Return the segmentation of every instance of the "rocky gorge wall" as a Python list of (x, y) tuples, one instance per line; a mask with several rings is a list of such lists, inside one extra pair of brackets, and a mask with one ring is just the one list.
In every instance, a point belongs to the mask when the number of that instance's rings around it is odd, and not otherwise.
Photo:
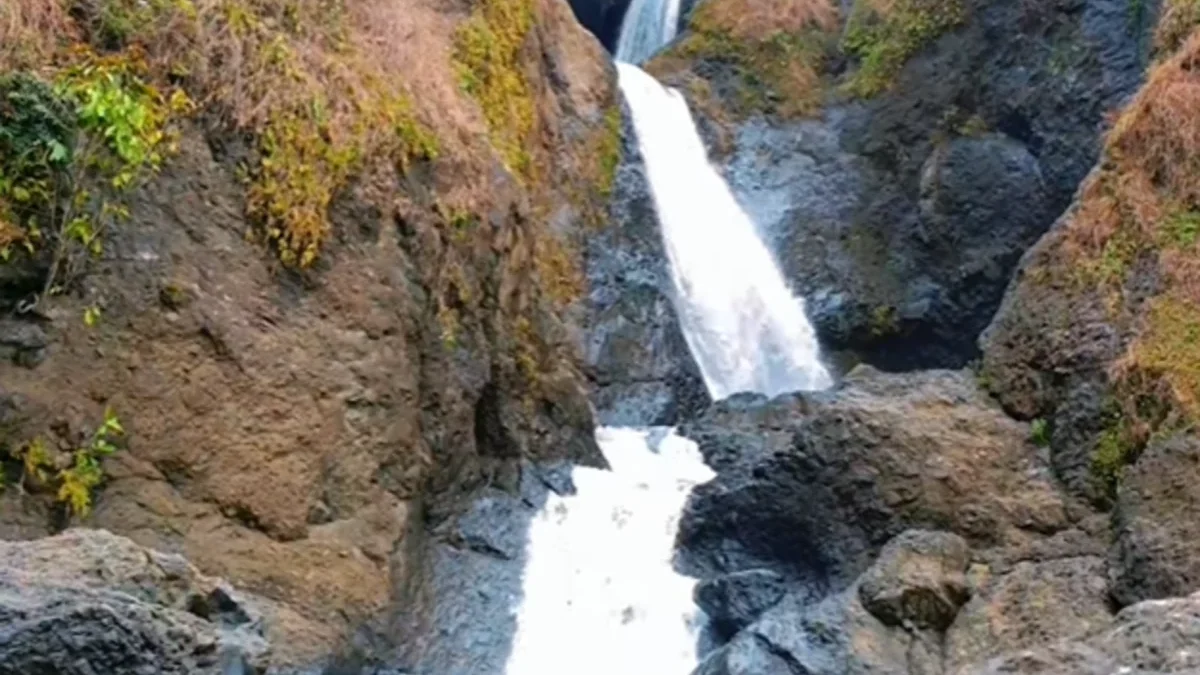
[[(593, 424), (681, 424), (719, 476), (694, 492), (680, 525), (678, 566), (702, 579), (696, 597), (714, 624), (700, 675), (792, 675), (799, 673), (1189, 672), (1197, 667), (1194, 442), (1194, 300), (1190, 295), (1197, 188), (1195, 3), (937, 1), (859, 2), (819, 11), (804, 3), (708, 1), (692, 11), (683, 37), (650, 68), (685, 92), (726, 175), (774, 248), (845, 376), (831, 392), (709, 401), (678, 327), (651, 198), (605, 54), (557, 0), (366, 3), (347, 29), (399, 79), (413, 112), (386, 118), (410, 137), (413, 123), (437, 139), (436, 150), (364, 163), (330, 195), (327, 233), (311, 266), (288, 264), (253, 206), (271, 136), (193, 70), (171, 70), (157, 86), (187, 89), (200, 109), (179, 123), (178, 148), (128, 200), (129, 216), (56, 296), (28, 311), (49, 270), (45, 250), (0, 262), (0, 448), (6, 454), (0, 512), (1, 675), (36, 672), (304, 672), (455, 675), (503, 666), (512, 632), (509, 591), (521, 582), (525, 528), (549, 492), (571, 493), (566, 460), (598, 464)], [(14, 42), (13, 26), (55, 27), (110, 56), (139, 42), (100, 31), (95, 8), (127, 4), (82, 3), (63, 15), (0, 11), (0, 65), (53, 77), (41, 44)], [(86, 517), (60, 502), (56, 478), (93, 439), (109, 408), (123, 427)], [(259, 1), (246, 29), (310, 49), (309, 35)], [(0, 190), (0, 217), (21, 210)], [(49, 459), (30, 460), (39, 438)]]
[[(834, 53), (817, 72), (827, 87), (799, 121), (783, 121), (780, 73), (762, 69), (761, 45), (722, 42), (747, 27), (699, 8), (688, 36), (652, 66), (682, 87), (706, 122), (709, 141), (787, 268), (798, 251), (806, 257), (791, 272), (829, 343), (895, 372), (859, 365), (833, 391), (777, 397), (735, 396), (683, 421), (681, 431), (695, 440), (719, 477), (694, 492), (680, 524), (678, 565), (703, 580), (695, 598), (714, 621), (718, 645), (696, 671), (705, 675), (768, 673), (1025, 673), (1190, 672), (1196, 668), (1193, 470), (1195, 299), (1191, 296), (1197, 124), (1195, 63), (1200, 13), (1187, 1), (1131, 12), (1125, 3), (1083, 2), (1034, 7), (1020, 3), (971, 3), (878, 87), (859, 79), (879, 55), (855, 46), (853, 9)], [(861, 286), (891, 276), (903, 293), (931, 292), (912, 308), (844, 310), (870, 292), (822, 286), (808, 275), (835, 265)], [(844, 253), (853, 236), (828, 236), (852, 225), (886, 239), (873, 263)], [(961, 371), (918, 369), (932, 365), (961, 366), (978, 353), (981, 363)], [(939, 109), (941, 83), (952, 92), (953, 109)], [(825, 303), (835, 303), (838, 327), (822, 319)], [(892, 176), (881, 184), (863, 178), (878, 170)], [(931, 317), (950, 308), (942, 327)]]
[[(600, 459), (570, 309), (581, 291), (583, 240), (603, 211), (616, 155), (614, 77), (599, 45), (579, 27), (563, 3), (488, 1), (471, 6), (440, 2), (368, 3), (336, 18), (358, 47), (387, 70), (411, 105), (412, 115), (437, 148), (416, 160), (367, 162), (335, 189), (327, 208), (329, 233), (311, 266), (278, 259), (252, 201), (270, 167), (258, 160), (304, 134), (240, 119), (235, 104), (196, 72), (157, 85), (181, 83), (197, 107), (176, 126), (176, 147), (157, 172), (127, 196), (128, 218), (110, 230), (85, 268), (30, 312), (28, 292), (43, 285), (51, 259), (43, 248), (7, 248), (0, 270), (0, 402), (5, 484), (0, 500), (0, 540), (33, 540), (75, 525), (107, 530), (151, 549), (183, 556), (204, 575), (223, 578), (267, 607), (255, 627), (271, 650), (255, 652), (254, 668), (318, 667), (343, 648), (352, 631), (399, 603), (406, 587), (421, 583), (417, 552), (439, 540), (423, 533), (464, 508), (462, 498), (483, 486), (516, 482), (522, 460), (567, 458), (596, 465)], [(240, 35), (240, 49), (252, 50), (262, 35), (296, 51), (298, 70), (358, 52), (314, 53), (307, 27), (288, 28), (284, 3), (253, 3), (245, 31), (230, 22), (238, 3), (160, 5), (164, 15), (131, 15), (133, 33), (117, 42), (100, 40), (86, 14), (57, 14), (71, 3), (26, 3), (0, 10), (1, 75), (28, 72), (55, 77), (34, 32), (47, 21), (105, 59), (146, 58), (146, 78), (190, 31), (210, 41)], [(56, 499), (61, 475), (109, 409), (124, 428), (87, 513), (74, 512)], [(199, 633), (200, 648), (146, 657), (164, 672), (229, 672), (207, 654), (216, 634)], [(80, 640), (98, 639), (92, 668), (129, 667), (136, 642), (105, 642), (106, 624), (78, 620)], [(62, 653), (7, 651), (0, 672), (27, 673), (64, 664)], [(32, 627), (48, 611), (7, 595), (2, 613)], [(300, 150), (286, 161), (319, 173), (339, 157)], [(63, 560), (75, 560), (86, 535), (43, 540)], [(33, 588), (55, 585), (34, 567), (5, 582)], [(181, 603), (183, 630), (207, 617)], [(503, 115), (495, 111), (495, 95), (518, 99)], [(117, 12), (126, 3), (90, 4), (88, 10)], [(16, 118), (14, 109), (0, 105), (0, 123)], [(481, 83), (471, 90), (460, 82), (469, 73)], [(333, 126), (319, 132), (338, 143)]]
[(1104, 116), (1135, 91), (1145, 68), (1155, 5), (1118, 0), (1053, 3), (963, 1), (895, 3), (885, 17), (869, 2), (849, 3), (842, 21), (787, 8), (818, 7), (823, 3), (782, 3), (756, 12), (736, 0), (715, 0), (696, 13), (682, 39), (649, 65), (652, 71), (683, 90), (702, 117), (731, 186), (771, 242), (794, 288), (806, 297), (824, 344), (883, 368), (961, 367), (979, 355), (973, 343), (993, 314), (1019, 258), (1069, 204), (1078, 185), (1097, 159)]

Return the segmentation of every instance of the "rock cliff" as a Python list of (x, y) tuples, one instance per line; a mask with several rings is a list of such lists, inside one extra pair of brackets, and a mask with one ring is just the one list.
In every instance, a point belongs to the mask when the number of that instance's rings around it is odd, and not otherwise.
[[(81, 11), (67, 14), (66, 3), (20, 3), (0, 9), (0, 90), (15, 104), (14, 74), (66, 81), (50, 68), (56, 46), (36, 32), (52, 23), (87, 60), (79, 69), (121, 67), (122, 77), (191, 99), (158, 169), (120, 196), (126, 210), (71, 273), (44, 285), (53, 258), (34, 236), (13, 194), (0, 191), (0, 224), (24, 230), (24, 240), (6, 242), (0, 282), (0, 392), (5, 484), (0, 500), (0, 539), (36, 539), (72, 523), (112, 531), (158, 551), (182, 554), (201, 571), (280, 605), (312, 625), (304, 638), (274, 650), (293, 663), (326, 659), (366, 620), (384, 614), (421, 570), (407, 562), (426, 541), (420, 533), (466, 508), (462, 498), (485, 485), (506, 485), (522, 461), (561, 459), (600, 464), (573, 308), (581, 297), (585, 235), (599, 226), (617, 157), (614, 78), (601, 48), (559, 1), (483, 1), (470, 6), (434, 2), (366, 3), (334, 10), (321, 3), (252, 3), (235, 19), (239, 3), (78, 3)], [(317, 184), (332, 174), (320, 252), (288, 258), (306, 196), (292, 195), (283, 215), (257, 210), (257, 198), (286, 199), (269, 181), (279, 162), (289, 163)], [(61, 473), (105, 417), (107, 408), (124, 428), (87, 509), (72, 510), (55, 499)], [(341, 129), (337, 96), (360, 96), (350, 110), (368, 110), (378, 70), (405, 104), (397, 118), (351, 120)], [(407, 139), (419, 127), (428, 149), (402, 158), (351, 147), (356, 133), (378, 123)], [(236, 69), (240, 52), (248, 58), (282, 58), (288, 71), (274, 91), (197, 67)], [(313, 108), (288, 109), (289, 77), (304, 78)], [(331, 35), (292, 25), (325, 10)], [(25, 108), (0, 104), (0, 128), (17, 127)], [(364, 69), (354, 89), (338, 90), (341, 67)], [(497, 114), (495, 96), (511, 97), (513, 107)], [(289, 186), (310, 186), (299, 172), (283, 178)], [(352, 158), (354, 172), (341, 172), (343, 157)], [(118, 11), (128, 24), (108, 25)], [(334, 52), (321, 40), (342, 40)], [(269, 57), (259, 39), (279, 50)]]

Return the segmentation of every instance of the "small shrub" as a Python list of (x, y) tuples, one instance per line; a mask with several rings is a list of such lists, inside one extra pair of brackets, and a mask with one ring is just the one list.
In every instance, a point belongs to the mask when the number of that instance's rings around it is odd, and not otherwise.
[(872, 338), (880, 338), (899, 333), (900, 328), (899, 317), (897, 310), (893, 307), (889, 305), (878, 305), (871, 312), (869, 323), (869, 330)]
[(61, 453), (52, 449), (43, 438), (38, 437), (27, 443), (13, 453), (13, 457), (20, 462), (23, 476), (17, 482), (49, 487), (55, 490), (57, 500), (65, 505), (70, 513), (78, 517), (85, 517), (90, 513), (93, 502), (95, 488), (102, 484), (105, 477), (102, 466), (102, 460), (117, 451), (116, 439), (125, 433), (121, 422), (111, 410), (106, 410), (103, 421), (78, 448), (68, 453)]
[(963, 0), (855, 0), (843, 41), (844, 51), (859, 59), (859, 67), (843, 87), (850, 94), (863, 97), (871, 97), (888, 89), (903, 66), (910, 58), (938, 37), (962, 23), (967, 15)]
[(458, 312), (453, 308), (448, 306), (440, 301), (437, 313), (437, 318), (440, 331), (440, 339), (445, 350), (452, 350), (458, 347), (461, 330), (461, 321)]
[(104, 231), (129, 215), (123, 203), (124, 194), (142, 179), (156, 172), (172, 146), (168, 123), (173, 114), (185, 111), (190, 101), (179, 91), (167, 97), (144, 80), (145, 68), (137, 52), (104, 57), (81, 53), (76, 64), (59, 73), (53, 86), (25, 73), (0, 79), (0, 202), (7, 204), (0, 218), (7, 223), (5, 241), (0, 243), (0, 257), (7, 259), (18, 240), (30, 251), (41, 243), (53, 246), (54, 253), (40, 301), (75, 273), (81, 257), (102, 253)]
[(1048, 422), (1043, 418), (1038, 418), (1031, 421), (1030, 432), (1030, 436), (1031, 440), (1036, 446), (1044, 448), (1050, 446), (1050, 432)]

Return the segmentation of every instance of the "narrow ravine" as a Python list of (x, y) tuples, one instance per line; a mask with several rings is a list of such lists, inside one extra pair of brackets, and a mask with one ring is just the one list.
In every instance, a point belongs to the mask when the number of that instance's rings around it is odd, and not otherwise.
[(752, 222), (710, 161), (685, 101), (678, 92), (665, 88), (635, 65), (618, 63), (621, 90), (628, 101), (659, 219), (676, 294), (676, 304), (685, 337), (714, 400), (749, 390), (773, 396), (788, 391), (819, 389), (828, 386), (831, 379), (819, 359), (817, 338), (804, 312), (803, 300), (794, 296)]
[[(579, 675), (689, 675), (699, 662), (698, 644), (706, 619), (691, 599), (696, 580), (677, 574), (672, 563), (680, 515), (692, 488), (714, 477), (694, 443), (665, 428), (599, 428), (596, 437), (612, 471), (575, 467), (572, 475), (577, 491), (570, 496), (552, 496), (530, 525), (515, 636), (505, 675), (547, 675), (560, 673), (565, 662)], [(661, 227), (683, 333), (714, 401), (739, 392), (778, 393), (822, 388), (831, 383), (802, 300), (792, 294), (753, 224), (709, 160), (685, 100), (633, 64), (650, 56), (675, 36), (679, 0), (635, 0), (623, 27), (617, 55), (620, 86), (628, 104)]]

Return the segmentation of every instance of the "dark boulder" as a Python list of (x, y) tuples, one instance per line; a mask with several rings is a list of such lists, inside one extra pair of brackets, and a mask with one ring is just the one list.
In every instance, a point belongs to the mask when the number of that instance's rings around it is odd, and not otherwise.
[(805, 595), (790, 595), (721, 649), (713, 653), (693, 675), (795, 675), (799, 673), (819, 673), (823, 675), (880, 674), (908, 675), (908, 651), (912, 638), (904, 632), (888, 628), (862, 607), (855, 592), (852, 590), (829, 597), (817, 604), (809, 604)]
[(265, 637), (269, 629), (255, 603), (216, 580), (203, 577), (182, 558), (144, 549), (128, 540), (99, 530), (72, 530), (58, 536), (30, 542), (0, 542), (0, 674), (123, 675), (220, 675), (265, 673), (272, 659)]
[(1200, 440), (1190, 436), (1181, 436), (1152, 444), (1124, 474), (1120, 483), (1114, 516), (1116, 535), (1109, 566), (1113, 597), (1121, 606), (1147, 600), (1186, 595), (1200, 589), (1200, 491)]
[(0, 319), (0, 359), (10, 360), (18, 365), (33, 367), (44, 361), (46, 354), (46, 349), (49, 343), (47, 335), (41, 326), (35, 322), (10, 319)]
[(767, 570), (747, 570), (714, 578), (700, 583), (695, 590), (695, 602), (705, 613), (719, 635), (728, 638), (754, 621), (764, 612), (780, 601), (787, 591), (785, 580), (780, 574)]
[(697, 420), (683, 425), (684, 434), (696, 441), (718, 477), (694, 490), (680, 523), (681, 562), (703, 577), (732, 571), (767, 567), (795, 580), (846, 585), (863, 571), (889, 539), (912, 527), (953, 531), (974, 544), (995, 545), (1024, 539), (1027, 534), (1053, 533), (1067, 526), (1064, 502), (1056, 490), (1044, 457), (1029, 439), (1028, 427), (1008, 418), (980, 392), (970, 374), (944, 371), (888, 375), (863, 366), (849, 374), (839, 390), (766, 399), (742, 396), (718, 403)]
[(893, 626), (913, 626), (918, 628), (944, 630), (953, 620), (962, 604), (969, 599), (965, 573), (969, 559), (969, 546), (960, 536), (942, 532), (911, 530), (901, 534), (886, 545), (875, 563), (864, 573), (859, 582), (859, 598), (866, 609), (886, 624)]

